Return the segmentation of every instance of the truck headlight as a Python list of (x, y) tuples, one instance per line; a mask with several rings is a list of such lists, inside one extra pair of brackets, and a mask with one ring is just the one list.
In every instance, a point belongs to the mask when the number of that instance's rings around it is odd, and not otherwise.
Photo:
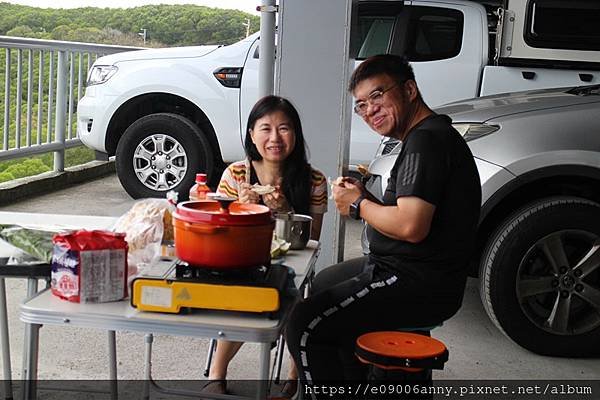
[(464, 137), (465, 141), (470, 141), (495, 132), (501, 128), (499, 126), (491, 125), (480, 123), (456, 123), (451, 125)]
[(108, 65), (94, 65), (90, 70), (88, 75), (87, 86), (90, 86), (105, 83), (109, 79), (116, 73), (118, 69), (116, 66)]

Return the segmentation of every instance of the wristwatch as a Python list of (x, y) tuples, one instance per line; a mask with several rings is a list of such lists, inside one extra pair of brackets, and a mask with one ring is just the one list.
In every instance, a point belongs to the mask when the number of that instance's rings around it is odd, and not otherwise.
[(349, 207), (349, 216), (354, 219), (356, 220), (360, 220), (361, 219), (360, 214), (360, 203), (366, 198), (362, 193)]

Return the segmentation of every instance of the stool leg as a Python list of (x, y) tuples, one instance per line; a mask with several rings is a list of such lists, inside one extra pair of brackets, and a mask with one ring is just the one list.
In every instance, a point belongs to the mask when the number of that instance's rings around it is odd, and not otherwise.
[(217, 339), (211, 339), (210, 342), (205, 366), (204, 375), (205, 377), (209, 377), (210, 369), (212, 361), (213, 356), (216, 348), (217, 343)]

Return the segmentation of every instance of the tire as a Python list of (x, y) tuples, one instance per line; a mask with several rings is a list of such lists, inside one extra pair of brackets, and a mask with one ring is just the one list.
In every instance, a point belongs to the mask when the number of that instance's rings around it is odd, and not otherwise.
[[(193, 123), (188, 119), (180, 115), (167, 113), (158, 113), (142, 117), (129, 126), (124, 133), (118, 144), (116, 152), (116, 167), (118, 177), (122, 185), (129, 195), (134, 198), (157, 197), (165, 197), (166, 192), (173, 190), (179, 193), (179, 200), (187, 200), (189, 189), (194, 183), (196, 173), (204, 172), (211, 176), (213, 164), (213, 154), (210, 146), (203, 132)], [(161, 142), (163, 149), (158, 146)]]
[(600, 355), (600, 260), (600, 204), (574, 197), (552, 197), (539, 200), (524, 207), (506, 219), (491, 237), (484, 250), (480, 266), (480, 292), (485, 310), (498, 328), (511, 339), (522, 347), (541, 355), (575, 357)]

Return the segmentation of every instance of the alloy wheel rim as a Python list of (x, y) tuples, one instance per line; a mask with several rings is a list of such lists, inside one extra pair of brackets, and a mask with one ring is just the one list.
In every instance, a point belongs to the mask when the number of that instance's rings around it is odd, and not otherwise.
[(537, 241), (526, 253), (522, 259), (517, 272), (516, 291), (519, 304), (526, 317), (540, 329), (556, 335), (579, 335), (600, 327), (600, 243), (596, 234), (581, 230), (561, 230), (546, 236)]
[(181, 183), (187, 171), (188, 165), (188, 157), (183, 146), (177, 140), (170, 135), (156, 133), (145, 138), (137, 145), (133, 155), (133, 164), (134, 172), (138, 180), (145, 186), (150, 189), (157, 191), (166, 191), (171, 190)]

